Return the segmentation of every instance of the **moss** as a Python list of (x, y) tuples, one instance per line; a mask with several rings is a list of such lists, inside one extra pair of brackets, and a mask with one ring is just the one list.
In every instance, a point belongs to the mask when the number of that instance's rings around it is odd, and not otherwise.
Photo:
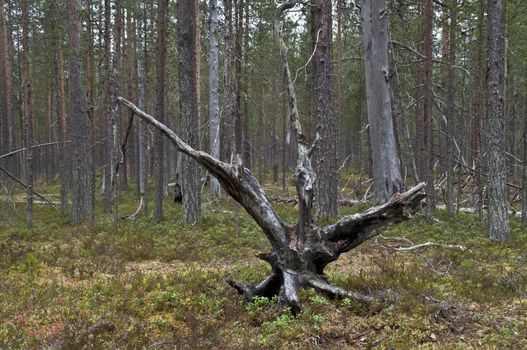
[[(260, 300), (248, 305), (223, 281), (228, 277), (256, 283), (269, 272), (269, 267), (254, 256), (270, 249), (269, 244), (260, 229), (245, 212), (240, 211), (240, 226), (237, 231), (233, 224), (233, 200), (205, 200), (202, 221), (195, 228), (183, 225), (180, 205), (174, 205), (167, 198), (165, 220), (155, 226), (149, 218), (139, 218), (135, 221), (123, 220), (114, 227), (112, 215), (103, 213), (101, 203), (97, 206), (97, 225), (91, 232), (85, 225), (71, 226), (69, 218), (60, 216), (51, 207), (35, 206), (35, 228), (29, 231), (24, 228), (25, 213), (20, 205), (16, 213), (4, 205), (0, 209), (0, 348), (17, 349), (61, 347), (93, 349), (144, 348), (156, 343), (178, 348), (252, 349), (260, 348), (279, 349), (429, 348), (434, 349), (497, 348), (526, 348), (527, 330), (527, 232), (520, 222), (512, 220), (513, 240), (501, 246), (486, 240), (486, 227), (473, 215), (461, 214), (452, 220), (439, 210), (436, 222), (429, 224), (419, 218), (390, 228), (382, 235), (406, 238), (416, 243), (430, 241), (468, 246), (470, 252), (436, 248), (412, 252), (396, 252), (386, 247), (394, 241), (374, 239), (344, 256), (328, 268), (328, 276), (332, 282), (363, 293), (382, 291), (392, 303), (369, 309), (348, 299), (330, 300), (310, 290), (303, 292), (304, 309), (295, 319), (272, 300)], [(134, 212), (137, 202), (131, 189), (122, 193), (121, 215)], [(298, 209), (288, 205), (277, 205), (277, 210), (287, 222), (293, 223)], [(47, 194), (58, 193), (56, 186), (40, 189)], [(364, 208), (344, 208), (343, 213), (355, 212)], [(269, 191), (279, 193), (278, 187), (267, 186)]]

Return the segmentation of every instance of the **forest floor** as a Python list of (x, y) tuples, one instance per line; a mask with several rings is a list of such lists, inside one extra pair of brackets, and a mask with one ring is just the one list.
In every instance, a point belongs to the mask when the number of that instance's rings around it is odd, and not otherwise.
[[(516, 219), (512, 220), (513, 240), (503, 245), (486, 240), (486, 229), (475, 214), (461, 214), (452, 219), (439, 210), (432, 224), (418, 218), (395, 226), (344, 256), (326, 270), (332, 283), (364, 293), (377, 290), (388, 291), (393, 297), (390, 303), (366, 308), (349, 299), (330, 300), (311, 291), (302, 293), (303, 310), (296, 318), (273, 301), (262, 298), (247, 305), (225, 281), (226, 277), (256, 283), (268, 273), (268, 266), (256, 258), (256, 254), (268, 251), (269, 243), (251, 218), (241, 209), (239, 231), (233, 226), (233, 200), (204, 200), (202, 221), (194, 228), (182, 224), (181, 206), (167, 200), (165, 206), (165, 221), (156, 225), (147, 219), (123, 220), (114, 227), (111, 214), (104, 214), (98, 207), (96, 228), (91, 232), (85, 225), (71, 226), (69, 217), (62, 217), (50, 206), (37, 205), (35, 209), (35, 228), (31, 231), (25, 229), (25, 212), (23, 204), (18, 204), (15, 212), (7, 203), (0, 203), (0, 349), (376, 349), (527, 349), (527, 232)], [(407, 252), (393, 250), (396, 244), (407, 246), (428, 241), (465, 246), (469, 251), (435, 246)], [(133, 213), (138, 202), (131, 189), (124, 193), (120, 210), (123, 215)], [(275, 206), (287, 223), (293, 223), (298, 209), (292, 205), (283, 204)], [(58, 193), (57, 186), (38, 188), (44, 193)], [(341, 214), (362, 210), (365, 206), (353, 208), (341, 208)]]

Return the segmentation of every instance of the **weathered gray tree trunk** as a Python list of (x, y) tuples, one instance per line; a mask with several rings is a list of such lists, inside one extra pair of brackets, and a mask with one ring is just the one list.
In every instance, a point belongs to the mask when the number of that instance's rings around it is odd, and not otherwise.
[[(166, 48), (166, 25), (168, 4), (168, 0), (158, 0), (158, 10), (157, 29), (158, 33), (157, 40), (157, 55), (156, 80), (157, 84), (156, 95), (156, 111), (158, 120), (163, 123), (165, 115), (165, 84)], [(154, 159), (154, 181), (155, 185), (154, 194), (154, 222), (160, 222), (163, 216), (164, 182), (165, 171), (164, 171), (165, 147), (162, 132), (155, 132)]]
[[(139, 190), (140, 196), (143, 202), (144, 216), (148, 218), (148, 209), (146, 193), (147, 193), (147, 176), (145, 158), (146, 153), (145, 132), (144, 120), (139, 120), (137, 136), (138, 138), (138, 172)], [(138, 106), (141, 110), (145, 110), (145, 90), (144, 86), (145, 82), (145, 70), (143, 57), (144, 53), (143, 32), (146, 25), (145, 21), (139, 20), (137, 30), (137, 75), (138, 97)]]
[[(199, 136), (199, 54), (200, 50), (199, 39), (199, 11), (198, 2), (194, 0), (177, 0), (177, 24), (179, 69), (179, 79), (181, 95), (180, 103), (182, 116), (181, 116), (183, 135), (184, 140), (192, 147), (199, 147)], [(197, 162), (186, 156), (183, 158), (182, 181), (182, 187), (184, 214), (184, 221), (188, 224), (196, 224), (199, 219), (201, 210), (201, 199), (200, 170)]]
[(368, 304), (375, 299), (371, 296), (361, 294), (331, 285), (324, 274), (324, 269), (329, 263), (338, 259), (341, 254), (349, 251), (379, 233), (381, 229), (393, 223), (408, 219), (417, 211), (425, 195), (422, 190), (425, 184), (420, 184), (406, 192), (397, 195), (381, 206), (374, 207), (362, 213), (343, 217), (334, 224), (319, 228), (314, 223), (312, 214), (314, 185), (316, 177), (311, 164), (311, 159), (317, 143), (318, 137), (312, 146), (308, 146), (299, 119), (295, 92), (287, 59), (287, 48), (282, 39), (279, 17), (284, 11), (293, 7), (296, 2), (289, 2), (280, 7), (277, 14), (276, 31), (286, 78), (291, 127), (296, 136), (297, 163), (295, 173), (300, 212), (298, 223), (288, 226), (274, 210), (269, 200), (257, 180), (248, 169), (239, 164), (229, 164), (221, 161), (204, 152), (196, 150), (179, 138), (174, 132), (151, 116), (140, 110), (130, 102), (121, 97), (120, 101), (137, 115), (163, 132), (176, 146), (178, 150), (202, 165), (212, 174), (216, 176), (227, 193), (236, 200), (259, 225), (272, 245), (272, 252), (258, 256), (272, 266), (272, 273), (258, 285), (248, 285), (231, 280), (227, 281), (248, 300), (261, 296), (271, 297), (277, 295), (282, 302), (297, 312), (300, 306), (299, 291), (304, 288), (314, 288), (329, 295), (348, 297)]
[(505, 22), (506, 0), (488, 0), (487, 5), (488, 36), (487, 79), (487, 124), (488, 166), (488, 204), (489, 226), (489, 238), (502, 241), (510, 238), (510, 231), (508, 223), (508, 203), (506, 186), (505, 141), (504, 121), (505, 115), (505, 61), (506, 53)]
[[(210, 124), (209, 128), (210, 146), (210, 151), (212, 156), (217, 159), (220, 159), (220, 127), (219, 108), (218, 85), (218, 68), (219, 64), (218, 37), (218, 13), (217, 0), (210, 0), (209, 3), (210, 21), (209, 44), (210, 55), (209, 72), (209, 104)], [(213, 197), (219, 197), (219, 181), (212, 175), (210, 183), (210, 195)]]
[(336, 142), (336, 125), (332, 102), (332, 53), (332, 2), (325, 0), (311, 0), (311, 35), (313, 42), (316, 47), (313, 59), (314, 92), (316, 117), (316, 129), (322, 139), (316, 157), (316, 168), (320, 175), (316, 182), (318, 217), (333, 217), (337, 215), (338, 184)]
[(386, 5), (386, 0), (362, 0), (361, 12), (362, 16), (362, 22), (365, 74), (369, 129), (372, 151), (372, 164), (375, 198), (377, 203), (384, 203), (394, 194), (403, 190), (405, 186), (400, 171), (400, 162), (397, 152), (388, 77), (389, 73), (388, 58), (388, 21)]

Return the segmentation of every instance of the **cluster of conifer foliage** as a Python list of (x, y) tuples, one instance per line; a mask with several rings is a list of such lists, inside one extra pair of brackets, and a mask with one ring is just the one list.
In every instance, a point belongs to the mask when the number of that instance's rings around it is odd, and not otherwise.
[[(96, 203), (101, 202), (105, 212), (113, 212), (115, 221), (127, 213), (119, 213), (120, 193), (133, 183), (141, 204), (138, 211), (159, 221), (163, 219), (163, 200), (175, 187), (182, 190), (185, 222), (192, 224), (199, 221), (202, 191), (219, 196), (219, 183), (189, 158), (176, 152), (174, 146), (118, 102), (121, 95), (175, 131), (186, 143), (228, 163), (241, 161), (262, 182), (272, 182), (285, 188), (296, 163), (296, 136), (290, 126), (287, 88), (275, 34), (276, 8), (286, 1), (212, 0), (0, 0), (0, 141), (1, 191), (9, 198), (17, 187), (27, 193), (27, 225), (32, 226), (32, 205), (41, 184), (58, 183), (57, 196), (49, 199), (61, 212), (71, 214), (74, 222), (86, 221), (94, 225)], [(335, 0), (300, 1), (281, 19), (304, 136), (310, 142), (320, 135), (314, 163), (318, 176), (315, 185), (315, 201), (318, 217), (333, 217), (337, 214), (339, 190), (349, 179), (338, 177), (342, 168), (373, 181), (373, 195), (376, 202), (384, 202), (413, 183), (427, 181), (427, 215), (444, 203), (451, 216), (461, 209), (471, 209), (490, 219), (489, 236), (501, 240), (509, 236), (507, 220), (510, 210), (526, 212), (527, 194), (522, 192), (527, 178), (527, 39), (527, 3), (523, 0)]]

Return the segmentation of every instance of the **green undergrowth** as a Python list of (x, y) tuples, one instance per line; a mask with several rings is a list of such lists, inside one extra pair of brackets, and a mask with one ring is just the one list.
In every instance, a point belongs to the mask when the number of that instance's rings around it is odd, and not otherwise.
[[(303, 310), (295, 317), (273, 299), (261, 298), (247, 304), (224, 282), (227, 277), (255, 283), (265, 277), (270, 268), (254, 256), (269, 249), (269, 243), (253, 220), (241, 209), (238, 229), (234, 225), (233, 215), (236, 208), (232, 200), (210, 200), (204, 197), (202, 221), (194, 227), (183, 225), (180, 205), (165, 201), (165, 220), (158, 225), (143, 216), (135, 220), (121, 220), (113, 226), (113, 215), (105, 213), (98, 206), (96, 227), (90, 231), (86, 225), (72, 226), (68, 216), (62, 216), (50, 206), (35, 206), (34, 230), (25, 229), (25, 209), (20, 203), (15, 211), (6, 202), (0, 205), (0, 349), (340, 349), (527, 349), (527, 233), (518, 221), (512, 220), (513, 239), (503, 245), (487, 241), (485, 227), (475, 215), (462, 214), (450, 219), (440, 210), (431, 224), (419, 218), (395, 226), (333, 263), (327, 271), (330, 282), (363, 293), (383, 293), (390, 302), (366, 307), (350, 299), (329, 299), (311, 290), (302, 291)], [(427, 242), (466, 246), (467, 252), (452, 248), (434, 247), (408, 252), (397, 252), (392, 247)], [(138, 203), (131, 184), (121, 197), (120, 215), (125, 216), (134, 212)], [(277, 211), (289, 223), (293, 223), (298, 210), (294, 205), (276, 205)], [(57, 186), (42, 187), (41, 192), (51, 196), (59, 191)], [(288, 196), (275, 186), (268, 186), (267, 191)], [(341, 208), (341, 214), (358, 211), (362, 208)]]

